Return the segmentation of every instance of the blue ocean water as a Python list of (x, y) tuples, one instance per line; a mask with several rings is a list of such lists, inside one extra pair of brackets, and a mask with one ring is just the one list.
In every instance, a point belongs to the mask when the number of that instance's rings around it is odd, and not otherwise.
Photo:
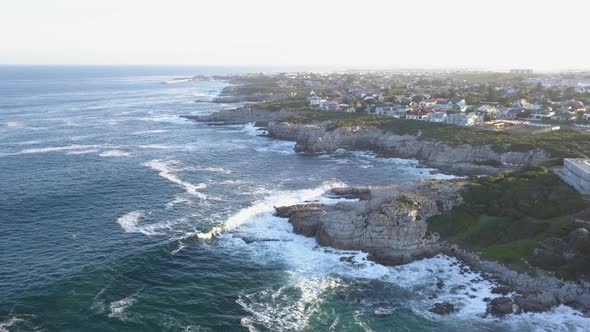
[[(565, 306), (547, 314), (522, 315), (503, 320), (482, 317), (491, 283), (477, 280), (477, 274), (460, 274), (452, 258), (441, 256), (398, 267), (387, 267), (367, 261), (365, 253), (319, 248), (313, 240), (293, 234), (287, 221), (272, 216), (273, 207), (315, 199), (335, 202), (322, 194), (333, 186), (382, 183), (445, 177), (410, 160), (379, 158), (369, 153), (341, 151), (325, 155), (295, 155), (292, 143), (270, 139), (253, 125), (211, 126), (178, 118), (179, 114), (206, 114), (237, 105), (195, 101), (212, 99), (229, 83), (218, 81), (195, 81), (162, 85), (175, 77), (199, 74), (219, 74), (248, 71), (243, 68), (153, 67), (4, 67), (0, 68), (0, 331), (353, 331), (552, 330), (583, 330), (590, 321)], [(442, 318), (428, 312), (433, 303), (448, 299), (462, 310), (457, 314)], [(445, 289), (439, 291), (436, 282), (445, 279)]]

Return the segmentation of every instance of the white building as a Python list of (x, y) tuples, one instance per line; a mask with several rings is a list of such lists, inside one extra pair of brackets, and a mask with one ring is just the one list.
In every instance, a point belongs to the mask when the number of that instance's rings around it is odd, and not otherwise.
[(586, 195), (590, 195), (590, 159), (566, 158), (564, 162), (563, 174), (562, 179), (573, 187), (577, 190), (582, 194)]
[(338, 109), (338, 103), (333, 101), (326, 100), (322, 100), (319, 105), (321, 110), (326, 111), (337, 111)]
[(321, 98), (319, 96), (318, 97), (314, 91), (312, 91), (309, 93), (308, 100), (310, 106), (319, 106), (321, 102)]
[(462, 113), (458, 114), (452, 114), (448, 115), (447, 119), (447, 123), (450, 124), (467, 127), (468, 126), (472, 126), (483, 121), (482, 117), (477, 116), (476, 114), (472, 113), (464, 114), (466, 113)]
[(430, 122), (441, 123), (446, 123), (447, 121), (448, 115), (445, 113), (447, 112), (433, 112), (428, 114), (428, 119)]

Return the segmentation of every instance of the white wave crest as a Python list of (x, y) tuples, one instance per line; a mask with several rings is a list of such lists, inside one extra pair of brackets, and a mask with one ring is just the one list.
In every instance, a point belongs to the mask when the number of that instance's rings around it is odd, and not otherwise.
[(68, 155), (80, 155), (93, 153), (97, 153), (100, 151), (97, 149), (88, 149), (84, 150), (75, 150), (68, 152), (65, 153)]
[(144, 164), (144, 165), (158, 171), (160, 176), (184, 188), (187, 193), (191, 195), (195, 196), (203, 200), (207, 199), (206, 195), (199, 192), (199, 190), (206, 188), (206, 184), (202, 183), (196, 185), (186, 181), (181, 180), (174, 172), (178, 171), (175, 166), (179, 163), (176, 161), (152, 160)]
[(108, 317), (121, 319), (124, 318), (124, 314), (126, 309), (132, 305), (137, 301), (134, 294), (131, 296), (127, 297), (120, 300), (114, 301), (109, 304), (110, 313), (109, 313)]
[(137, 131), (132, 133), (132, 135), (138, 135), (149, 134), (164, 133), (169, 131), (167, 130), (161, 129), (157, 129), (155, 130), (151, 130)]
[(144, 217), (145, 214), (144, 211), (138, 210), (137, 211), (133, 211), (125, 214), (117, 219), (117, 223), (126, 231), (124, 232), (130, 232), (130, 233), (139, 231), (138, 227), (138, 223), (140, 219)]
[(75, 145), (61, 146), (54, 147), (32, 148), (24, 149), (18, 152), (10, 153), (0, 154), (0, 156), (9, 156), (16, 155), (31, 154), (44, 153), (64, 151), (78, 150), (93, 149), (100, 148), (103, 146), (95, 145), (83, 145), (73, 144)]
[(291, 205), (316, 198), (320, 198), (325, 193), (332, 188), (346, 186), (342, 182), (330, 181), (317, 188), (294, 191), (289, 191), (277, 193), (257, 202), (250, 206), (239, 211), (223, 222), (221, 226), (215, 227), (210, 231), (206, 233), (198, 233), (197, 236), (202, 239), (210, 239), (223, 233), (232, 230), (246, 222), (250, 221), (256, 216), (261, 214), (272, 215), (275, 207)]
[(125, 157), (130, 156), (130, 153), (125, 151), (119, 150), (107, 150), (100, 153), (99, 156), (104, 157)]

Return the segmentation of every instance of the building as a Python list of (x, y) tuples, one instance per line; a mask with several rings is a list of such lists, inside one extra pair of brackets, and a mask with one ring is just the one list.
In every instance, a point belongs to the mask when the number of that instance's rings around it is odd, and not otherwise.
[(319, 106), (321, 102), (321, 98), (319, 96), (318, 97), (314, 91), (312, 91), (309, 93), (308, 100), (310, 106)]
[(441, 123), (446, 123), (447, 121), (448, 116), (447, 116), (446, 112), (433, 112), (428, 115), (428, 119), (430, 122)]
[(449, 114), (447, 118), (447, 123), (450, 124), (467, 127), (468, 126), (472, 126), (478, 123), (482, 122), (482, 118), (473, 113), (463, 114), (465, 113), (462, 113), (458, 114)]
[(564, 161), (564, 167), (561, 175), (562, 179), (573, 187), (582, 194), (586, 195), (590, 195), (590, 159), (566, 158)]
[(394, 106), (392, 107), (376, 107), (375, 112), (376, 114), (381, 115), (397, 118), (400, 118), (405, 117), (408, 111), (412, 111), (410, 110), (412, 109), (406, 106)]
[(406, 115), (406, 119), (421, 120), (427, 120), (429, 112), (424, 111), (420, 110), (421, 111), (412, 111), (407, 113)]
[(542, 120), (543, 119), (551, 119), (556, 113), (548, 109), (538, 109), (531, 111), (530, 116), (531, 118), (536, 119)]
[(324, 111), (337, 111), (338, 109), (338, 105), (340, 105), (336, 102), (327, 100), (324, 100), (320, 102), (320, 109)]
[(511, 69), (510, 72), (511, 74), (520, 75), (528, 75), (533, 74), (533, 70), (531, 69)]

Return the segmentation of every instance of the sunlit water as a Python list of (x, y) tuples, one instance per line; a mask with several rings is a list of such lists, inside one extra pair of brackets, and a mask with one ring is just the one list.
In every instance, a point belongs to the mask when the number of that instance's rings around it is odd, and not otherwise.
[[(0, 331), (216, 331), (247, 330), (352, 331), (561, 330), (583, 330), (590, 322), (566, 306), (545, 314), (513, 316), (507, 319), (484, 318), (485, 297), (490, 297), (491, 284), (473, 273), (462, 274), (454, 259), (442, 256), (392, 268), (368, 262), (364, 253), (318, 248), (314, 240), (295, 235), (287, 221), (272, 216), (273, 207), (317, 199), (330, 204), (336, 201), (323, 195), (331, 187), (449, 177), (418, 166), (416, 161), (379, 158), (369, 153), (347, 152), (312, 156), (293, 153), (293, 143), (265, 138), (255, 126), (210, 126), (181, 119), (178, 114), (205, 114), (235, 106), (194, 101), (213, 99), (227, 83), (216, 81), (200, 81), (160, 84), (175, 77), (207, 72), (205, 68), (50, 68), (0, 67)], [(435, 302), (450, 301), (461, 310), (444, 318), (427, 311)], [(436, 287), (439, 280), (444, 280), (443, 290)]]

